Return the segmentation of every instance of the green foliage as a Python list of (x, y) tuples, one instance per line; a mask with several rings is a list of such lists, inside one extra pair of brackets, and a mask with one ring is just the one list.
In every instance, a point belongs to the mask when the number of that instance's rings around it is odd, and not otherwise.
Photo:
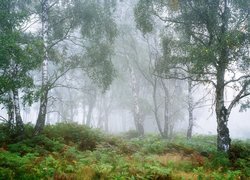
[(0, 123), (0, 146), (2, 146), (6, 143), (9, 143), (10, 139), (9, 127), (8, 127), (7, 123)]
[(138, 138), (140, 135), (138, 131), (134, 130), (130, 130), (126, 132), (123, 134), (123, 137), (127, 139)]
[(134, 144), (135, 144), (140, 147), (142, 152), (144, 153), (153, 154), (160, 154), (166, 151), (167, 146), (167, 142), (159, 136), (151, 135), (149, 135), (144, 138), (136, 138), (131, 140), (131, 143)]
[(85, 56), (87, 60), (86, 63), (84, 60), (83, 62), (86, 67), (86, 71), (88, 75), (99, 87), (103, 89), (103, 91), (107, 90), (107, 89), (112, 82), (115, 76), (115, 70), (113, 65), (110, 59), (112, 52), (111, 46), (105, 43), (98, 42), (87, 48), (87, 52)]
[[(1, 96), (0, 99), (0, 103), (7, 106), (10, 100), (8, 97), (8, 93), (11, 91), (18, 90), (22, 89), (24, 95), (28, 94), (34, 87), (33, 80), (29, 73), (40, 65), (42, 59), (41, 55), (42, 45), (39, 39), (28, 33), (24, 33), (21, 29), (21, 27), (25, 21), (29, 18), (29, 13), (26, 6), (31, 2), (25, 0), (22, 3), (17, 0), (13, 0), (9, 1), (1, 1), (0, 12), (1, 10), (0, 17), (0, 45), (1, 43), (0, 52), (0, 67), (1, 71), (0, 76), (0, 86), (2, 87), (0, 91)], [(31, 98), (29, 98), (29, 102), (32, 102)]]
[(24, 155), (28, 153), (34, 153), (36, 152), (40, 154), (46, 154), (50, 152), (59, 151), (63, 148), (63, 145), (58, 142), (59, 141), (52, 140), (45, 136), (41, 135), (40, 136), (36, 136), (32, 138), (26, 139), (20, 142), (13, 144), (8, 145), (8, 150), (11, 152), (15, 153), (19, 153), (22, 155)]
[(35, 154), (26, 154), (25, 156), (21, 157), (18, 155), (14, 153), (12, 153), (5, 151), (7, 152), (1, 152), (0, 155), (0, 179), (5, 179), (3, 178), (9, 179), (13, 179), (17, 178), (24, 179), (33, 177), (34, 178), (32, 170), (30, 170), (32, 166), (33, 161), (35, 160), (36, 156)]
[[(233, 158), (228, 159), (226, 154), (217, 153), (216, 151), (208, 151), (206, 156), (201, 155), (200, 151), (210, 146), (210, 142), (215, 142), (215, 138), (208, 136), (194, 136), (193, 142), (186, 140), (185, 136), (178, 136), (171, 141), (167, 141), (155, 135), (147, 135), (144, 137), (130, 139), (103, 134), (99, 131), (81, 125), (61, 123), (51, 126), (46, 126), (43, 135), (33, 137), (29, 135), (31, 126), (28, 125), (26, 139), (17, 143), (5, 144), (8, 146), (0, 148), (0, 179), (93, 179), (181, 179), (183, 176), (186, 179), (193, 179), (197, 176), (197, 179), (228, 179), (249, 178), (249, 145), (245, 142), (235, 142), (231, 152), (236, 161), (232, 162)], [(84, 142), (84, 148), (80, 148), (81, 144), (84, 139), (89, 139)], [(85, 144), (91, 144), (95, 143), (94, 148)]]
[(201, 152), (204, 152), (213, 153), (217, 151), (216, 142), (216, 136), (212, 136), (198, 135), (191, 138), (193, 139), (187, 140), (186, 141), (186, 137), (183, 135), (176, 136), (173, 143), (181, 145), (183, 147), (192, 148), (197, 150)]
[(114, 1), (105, 1), (104, 5), (101, 3), (97, 3), (94, 1), (76, 1), (72, 7), (72, 11), (74, 18), (74, 23), (73, 21), (75, 27), (80, 27), (80, 31), (83, 38), (85, 50), (86, 53), (81, 57), (79, 62), (84, 69), (88, 75), (97, 85), (103, 89), (103, 91), (107, 90), (109, 86), (113, 80), (115, 76), (115, 71), (113, 65), (111, 61), (112, 51), (113, 53), (112, 45), (117, 35), (117, 29), (116, 24), (112, 16), (111, 10), (114, 4), (115, 5)]
[(78, 144), (77, 145), (80, 150), (93, 150), (96, 146), (102, 139), (103, 135), (100, 131), (91, 129), (87, 126), (83, 125), (79, 125), (76, 123), (58, 123), (58, 124), (50, 126), (46, 126), (43, 132), (43, 134), (49, 138), (52, 138), (61, 142), (69, 145), (72, 143)]
[(211, 158), (207, 164), (207, 166), (208, 166), (213, 169), (219, 169), (224, 171), (228, 169), (229, 168), (231, 164), (230, 165), (230, 161), (227, 155), (227, 154), (219, 152), (218, 152), (214, 154), (213, 154)]
[(240, 141), (235, 141), (237, 142), (233, 142), (232, 146), (229, 152), (229, 157), (231, 161), (233, 166), (238, 169), (241, 169), (243, 173), (247, 176), (250, 176), (250, 145), (249, 141), (248, 143)]
[(151, 16), (152, 16), (152, 9), (153, 3), (150, 1), (139, 1), (139, 2), (135, 8), (134, 11), (135, 16), (135, 20), (137, 24), (137, 28), (139, 29), (145, 34), (149, 32), (152, 32), (153, 28), (153, 24), (154, 24), (153, 20)]

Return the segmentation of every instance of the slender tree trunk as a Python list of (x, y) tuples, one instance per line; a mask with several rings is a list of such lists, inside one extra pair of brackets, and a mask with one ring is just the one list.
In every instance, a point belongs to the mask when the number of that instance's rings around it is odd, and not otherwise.
[(231, 140), (229, 134), (229, 130), (227, 126), (228, 119), (228, 115), (227, 110), (224, 105), (224, 101), (223, 90), (222, 90), (219, 88), (217, 88), (216, 91), (216, 107), (217, 125), (217, 149), (220, 151), (228, 152), (229, 149), (231, 144)]
[[(217, 68), (217, 72), (216, 97), (216, 108), (217, 128), (217, 149), (220, 151), (228, 152), (229, 149), (231, 145), (231, 140), (229, 134), (229, 130), (227, 126), (227, 125), (229, 114), (224, 104), (224, 97), (225, 83), (224, 85), (225, 79), (225, 71), (227, 67), (228, 63), (228, 47), (224, 46), (222, 48), (220, 57)], [(224, 0), (224, 11), (222, 15), (222, 19), (221, 34), (222, 39), (221, 40), (223, 44), (225, 40), (224, 38), (224, 34), (226, 34), (228, 30), (228, 24), (229, 16), (227, 8), (228, 10), (228, 0)]]
[(75, 106), (74, 105), (74, 101), (72, 95), (72, 93), (70, 89), (68, 89), (69, 97), (69, 106), (71, 107), (68, 107), (70, 111), (69, 123), (70, 121), (71, 123), (74, 122), (74, 110)]
[(92, 113), (96, 102), (96, 92), (94, 92), (94, 94), (89, 97), (89, 98), (88, 102), (89, 100), (88, 109), (87, 117), (86, 124), (88, 126), (92, 125), (91, 124)]
[(216, 96), (216, 108), (217, 126), (217, 149), (220, 151), (228, 152), (229, 149), (231, 144), (231, 140), (229, 134), (229, 130), (227, 126), (228, 118), (229, 115), (226, 108), (224, 104), (224, 76), (225, 72), (224, 70), (220, 70), (218, 73), (217, 77)]
[(19, 101), (19, 96), (18, 91), (19, 90), (15, 89), (14, 88), (13, 93), (14, 106), (15, 112), (16, 128), (18, 136), (23, 136), (24, 134), (23, 135), (24, 131), (24, 126), (21, 115)]
[(160, 120), (158, 114), (158, 108), (156, 96), (157, 90), (157, 79), (155, 76), (153, 86), (153, 96), (154, 110), (154, 114), (158, 129), (160, 133), (161, 137), (165, 137), (164, 136), (162, 129)]
[(34, 134), (37, 135), (41, 133), (44, 128), (45, 124), (46, 116), (47, 107), (48, 91), (46, 90), (43, 91), (46, 93), (42, 93), (42, 95), (40, 101), (40, 105), (38, 117), (35, 128), (35, 130)]
[(34, 134), (36, 135), (40, 133), (43, 129), (45, 125), (46, 115), (47, 111), (48, 95), (48, 90), (49, 92), (48, 85), (48, 50), (48, 12), (49, 4), (48, 0), (43, 0), (42, 3), (42, 37), (44, 45), (44, 57), (42, 69), (42, 89), (40, 101), (40, 105), (39, 112), (35, 128), (35, 130)]
[(104, 111), (104, 106), (102, 105), (104, 105), (103, 101), (104, 101), (102, 96), (100, 96), (100, 97), (97, 102), (98, 102), (98, 121), (97, 126), (98, 128), (103, 129), (104, 125), (104, 114), (103, 116), (105, 109)]
[(143, 121), (141, 117), (140, 112), (139, 100), (137, 90), (137, 81), (135, 76), (134, 71), (130, 64), (129, 63), (128, 61), (129, 70), (131, 78), (131, 86), (133, 95), (134, 107), (133, 113), (134, 115), (134, 120), (136, 128), (137, 132), (138, 130), (139, 135), (143, 136), (144, 134), (144, 132)]
[(82, 124), (85, 125), (87, 123), (85, 122), (86, 116), (86, 111), (84, 101), (82, 104), (82, 109), (83, 113), (82, 118)]
[(86, 125), (89, 126), (91, 125), (91, 119), (94, 106), (94, 103), (90, 103), (92, 104), (89, 104), (87, 118)]
[(170, 136), (170, 128), (171, 130), (170, 125), (169, 110), (169, 93), (167, 88), (163, 80), (161, 79), (162, 84), (164, 91), (164, 129), (163, 133), (165, 138), (169, 138)]
[(14, 115), (15, 117), (14, 111), (15, 107), (14, 109), (13, 96), (11, 92), (11, 90), (8, 94), (8, 102), (7, 106), (8, 110), (7, 115), (8, 113), (8, 128), (10, 132), (14, 129), (14, 122), (15, 124), (14, 120), (15, 122), (14, 117), (15, 119)]
[(194, 123), (193, 114), (194, 107), (192, 95), (192, 82), (189, 78), (188, 83), (188, 109), (189, 121), (187, 133), (187, 139), (191, 139), (192, 135), (193, 127)]

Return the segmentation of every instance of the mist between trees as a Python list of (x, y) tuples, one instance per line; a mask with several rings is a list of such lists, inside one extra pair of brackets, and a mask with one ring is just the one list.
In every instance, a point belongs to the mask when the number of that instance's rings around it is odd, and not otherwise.
[[(1, 11), (0, 16), (0, 83), (1, 121), (8, 124), (8, 128), (15, 138), (22, 139), (24, 124), (30, 122), (34, 124), (34, 135), (40, 134), (46, 124), (54, 124), (60, 122), (77, 122), (92, 127), (100, 128), (109, 133), (116, 133), (134, 130), (141, 136), (147, 133), (158, 133), (164, 138), (170, 139), (177, 133), (185, 133), (188, 139), (192, 138), (192, 133), (202, 126), (200, 119), (207, 119), (212, 114), (217, 121), (212, 121), (217, 128), (217, 150), (228, 152), (231, 144), (230, 133), (228, 126), (233, 108), (238, 107), (242, 110), (246, 110), (249, 106), (250, 63), (249, 54), (249, 1), (245, 0), (237, 1), (221, 0), (201, 1), (189, 0), (171, 0), (167, 1), (155, 0), (124, 1), (108, 0), (45, 0), (34, 2), (27, 0), (0, 0)], [(206, 116), (198, 115), (203, 111), (210, 109)]]

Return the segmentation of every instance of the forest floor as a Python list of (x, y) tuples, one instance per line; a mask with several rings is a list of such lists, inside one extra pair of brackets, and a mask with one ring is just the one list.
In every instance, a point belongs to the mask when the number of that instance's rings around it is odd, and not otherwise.
[(216, 150), (216, 136), (194, 136), (190, 141), (181, 135), (177, 135), (170, 140), (163, 139), (156, 135), (147, 135), (144, 137), (138, 137), (136, 132), (131, 131), (118, 136), (108, 135), (98, 130), (95, 130), (82, 125), (72, 124), (59, 124), (46, 127), (42, 135), (32, 137), (33, 126), (26, 125), (25, 136), (23, 140), (18, 142), (13, 141), (9, 136), (4, 125), (0, 123), (0, 179), (59, 179), (64, 180), (73, 179), (85, 180), (100, 179), (106, 180), (113, 179), (119, 180), (132, 179), (156, 179), (160, 180), (171, 179), (238, 179), (250, 179), (250, 140), (242, 141), (234, 140), (229, 154), (219, 153)]

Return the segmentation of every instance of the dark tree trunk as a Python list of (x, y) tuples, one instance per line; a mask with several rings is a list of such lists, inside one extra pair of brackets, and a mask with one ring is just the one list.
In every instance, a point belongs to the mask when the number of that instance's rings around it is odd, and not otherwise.
[[(217, 149), (220, 151), (228, 152), (229, 149), (231, 145), (231, 140), (229, 134), (229, 130), (227, 126), (227, 125), (229, 114), (224, 104), (225, 76), (225, 70), (227, 69), (228, 63), (228, 48), (227, 46), (223, 46), (221, 50), (220, 58), (217, 64), (217, 77), (216, 82), (217, 80), (216, 89), (216, 108), (217, 128)], [(226, 43), (223, 41), (225, 41), (224, 37), (228, 30), (228, 22), (229, 18), (228, 9), (228, 0), (224, 0), (224, 11), (222, 15), (221, 37), (220, 41), (222, 42), (220, 43)]]
[(42, 35), (44, 46), (44, 56), (42, 68), (42, 91), (40, 101), (39, 113), (38, 115), (37, 122), (36, 122), (34, 134), (36, 135), (42, 132), (43, 129), (45, 125), (46, 115), (47, 111), (48, 95), (49, 88), (48, 87), (48, 59), (49, 61), (48, 52), (48, 34), (48, 18), (49, 4), (48, 0), (44, 0), (41, 2), (42, 6)]
[(34, 134), (37, 135), (41, 133), (43, 131), (45, 124), (47, 110), (48, 94), (48, 90), (46, 89), (44, 89), (41, 97), (40, 100), (41, 101), (40, 104), (39, 112), (37, 120), (35, 127), (35, 129)]
[(231, 140), (229, 134), (229, 130), (227, 126), (228, 119), (227, 110), (224, 106), (220, 109), (220, 113), (217, 116), (217, 131), (218, 135), (217, 140), (217, 149), (220, 151), (228, 152), (229, 149), (231, 145)]
[(225, 109), (224, 100), (224, 76), (225, 72), (222, 67), (222, 70), (218, 71), (217, 77), (216, 96), (216, 109), (217, 127), (217, 149), (220, 151), (228, 152), (229, 149), (231, 144), (231, 140), (229, 134), (229, 130), (227, 126), (228, 118), (229, 115), (226, 108)]
[(9, 92), (8, 95), (8, 102), (7, 106), (8, 112), (7, 110), (8, 118), (8, 128), (10, 132), (14, 129), (14, 122), (15, 124), (14, 120), (15, 122), (14, 117), (15, 119), (14, 114), (14, 108), (13, 97), (11, 92)]

